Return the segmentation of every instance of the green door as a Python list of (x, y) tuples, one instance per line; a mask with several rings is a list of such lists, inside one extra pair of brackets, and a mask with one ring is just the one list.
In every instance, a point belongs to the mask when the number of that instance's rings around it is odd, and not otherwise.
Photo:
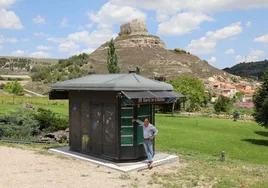
[[(149, 105), (142, 105), (137, 108), (137, 118), (142, 121), (144, 121), (145, 118), (148, 118), (151, 123), (152, 118), (151, 117), (151, 106)], [(139, 125), (137, 131), (137, 145), (143, 144), (143, 129), (142, 125)]]
[(133, 146), (134, 142), (134, 138), (133, 129), (134, 129), (132, 121), (134, 113), (134, 109), (133, 106), (129, 106), (131, 107), (121, 107), (121, 146)]

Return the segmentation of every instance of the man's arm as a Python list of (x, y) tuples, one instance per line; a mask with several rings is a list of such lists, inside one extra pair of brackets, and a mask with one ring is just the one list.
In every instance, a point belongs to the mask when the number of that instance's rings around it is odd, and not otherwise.
[(158, 134), (158, 131), (155, 127), (154, 125), (152, 129), (154, 134), (152, 135), (155, 136)]
[(132, 122), (136, 122), (141, 125), (144, 125), (144, 122), (143, 122), (138, 119), (133, 119)]

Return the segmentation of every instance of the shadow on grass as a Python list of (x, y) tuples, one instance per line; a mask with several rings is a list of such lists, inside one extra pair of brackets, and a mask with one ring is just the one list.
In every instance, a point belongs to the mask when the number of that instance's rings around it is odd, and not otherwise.
[(268, 137), (268, 132), (262, 131), (255, 131), (255, 135), (256, 134), (263, 136)]
[(248, 142), (252, 144), (266, 146), (268, 146), (268, 140), (264, 140), (252, 139), (242, 139), (242, 141)]

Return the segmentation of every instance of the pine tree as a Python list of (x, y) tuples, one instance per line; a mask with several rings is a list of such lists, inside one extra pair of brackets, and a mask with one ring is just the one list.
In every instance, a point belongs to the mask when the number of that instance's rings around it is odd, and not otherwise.
[(257, 90), (255, 94), (256, 96), (253, 101), (254, 103), (254, 111), (253, 115), (257, 123), (266, 128), (268, 128), (268, 68), (267, 68), (263, 76), (263, 83), (261, 87), (257, 89)]
[(120, 67), (118, 65), (118, 60), (117, 55), (115, 51), (116, 50), (115, 45), (115, 43), (113, 39), (111, 39), (111, 41), (109, 43), (108, 55), (107, 60), (107, 64), (108, 72), (113, 74), (114, 73), (120, 73)]

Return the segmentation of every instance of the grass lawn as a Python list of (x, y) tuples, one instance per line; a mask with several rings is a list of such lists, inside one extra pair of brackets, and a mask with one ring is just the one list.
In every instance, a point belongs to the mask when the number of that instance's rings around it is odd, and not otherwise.
[(171, 117), (171, 115), (156, 115), (156, 126), (159, 131), (156, 141), (156, 146), (160, 149), (168, 151), (178, 152), (178, 154), (181, 152), (191, 155), (206, 154), (210, 156), (220, 158), (221, 151), (225, 151), (226, 155), (226, 160), (233, 159), (256, 164), (263, 164), (268, 165), (268, 130), (259, 126), (254, 122), (234, 122), (231, 120), (218, 119), (212, 118), (176, 115), (175, 117)]
[[(57, 113), (61, 113), (65, 115), (68, 115), (68, 105), (45, 105), (39, 104), (35, 105), (34, 103), (35, 108), (39, 108), (38, 107), (52, 110), (52, 111)], [(14, 104), (0, 104), (0, 114), (7, 114), (13, 111), (14, 111), (20, 107), (22, 105)]]

